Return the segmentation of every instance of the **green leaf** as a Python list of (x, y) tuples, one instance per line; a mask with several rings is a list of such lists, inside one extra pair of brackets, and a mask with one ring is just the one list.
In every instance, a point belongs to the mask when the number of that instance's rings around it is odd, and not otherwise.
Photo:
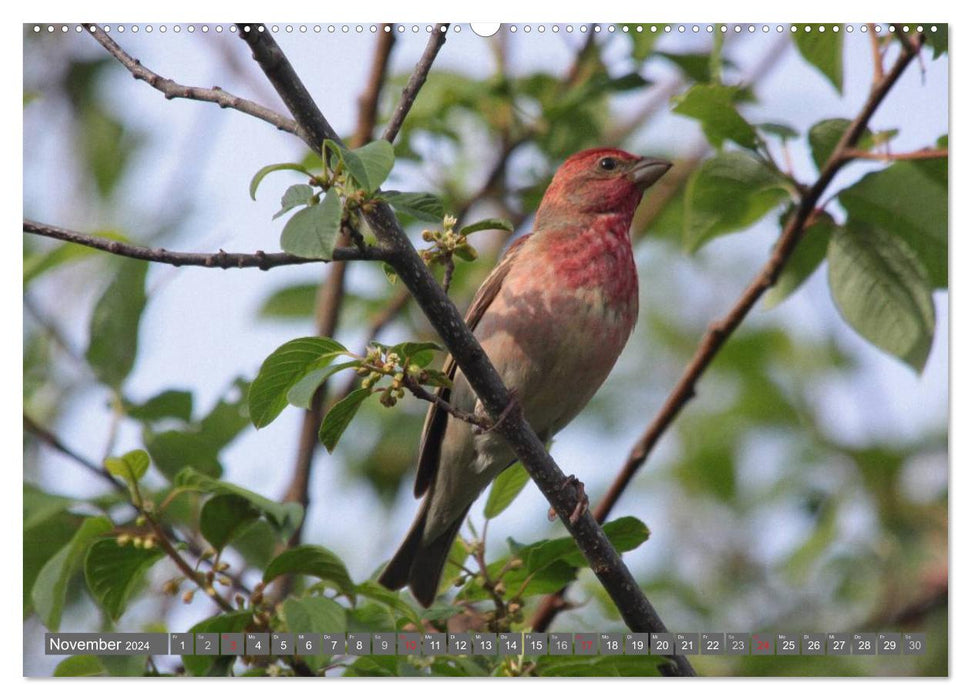
[(80, 677), (103, 676), (108, 675), (107, 671), (97, 656), (91, 655), (75, 655), (64, 659), (54, 668), (53, 677)]
[(424, 355), (430, 352), (441, 352), (446, 349), (439, 343), (431, 341), (407, 341), (392, 346), (389, 351), (395, 353), (404, 361), (408, 359), (412, 359), (419, 355)]
[(387, 140), (378, 139), (359, 148), (343, 152), (344, 161), (350, 174), (359, 185), (369, 193), (374, 193), (387, 178), (393, 167), (395, 159), (394, 148)]
[(903, 360), (919, 372), (923, 369), (931, 347), (935, 325), (935, 312), (931, 295), (932, 287), (926, 271), (918, 258), (908, 245), (895, 236), (878, 229), (857, 225), (851, 228), (837, 229), (831, 240), (828, 252), (829, 283), (832, 296), (844, 320), (862, 336), (881, 349)]
[(646, 677), (661, 676), (657, 666), (664, 660), (658, 657), (637, 655), (599, 656), (556, 656), (548, 655), (537, 658), (536, 673), (542, 677)]
[(679, 54), (657, 51), (655, 55), (661, 56), (675, 64), (692, 82), (704, 84), (713, 82), (711, 59), (709, 53), (701, 53)]
[(260, 516), (260, 511), (256, 509), (248, 499), (235, 494), (224, 493), (216, 495), (206, 500), (201, 509), (199, 520), (200, 531), (203, 536), (216, 550), (221, 550), (242, 530)]
[(312, 206), (315, 192), (311, 186), (306, 184), (296, 184), (289, 187), (285, 192), (281, 199), (281, 208), (273, 217), (274, 220), (294, 208), (300, 206)]
[(344, 369), (358, 366), (360, 361), (354, 360), (313, 370), (307, 374), (294, 385), (287, 393), (287, 400), (290, 405), (309, 410), (314, 396), (321, 385), (332, 375)]
[(382, 269), (386, 277), (391, 285), (395, 285), (398, 279), (397, 271), (388, 263), (382, 261)]
[(355, 587), (343, 562), (335, 553), (323, 547), (314, 545), (299, 545), (283, 552), (268, 565), (263, 574), (263, 581), (267, 583), (284, 574), (298, 574), (312, 576), (333, 584), (335, 589), (353, 598)]
[(310, 177), (315, 177), (302, 164), (289, 162), (290, 163), (281, 163), (268, 165), (258, 170), (251, 180), (249, 191), (251, 197), (255, 202), (257, 189), (264, 178), (269, 174), (276, 171), (289, 170), (302, 173)]
[(851, 220), (874, 226), (893, 234), (902, 240), (912, 249), (926, 269), (934, 288), (946, 288), (948, 284), (948, 193), (947, 158), (924, 161), (899, 161), (883, 170), (872, 172), (839, 193), (839, 199)]
[(282, 250), (293, 255), (312, 259), (331, 260), (341, 226), (342, 204), (340, 197), (334, 189), (330, 189), (320, 204), (312, 204), (294, 214), (287, 222), (282, 232), (280, 242)]
[(94, 541), (113, 528), (112, 522), (106, 517), (98, 516), (85, 519), (80, 525), (71, 540), (58, 551), (41, 569), (33, 585), (31, 596), (36, 612), (46, 628), (51, 631), (58, 631), (68, 583), (81, 566), (88, 549)]
[[(400, 597), (397, 592), (388, 590), (382, 586), (372, 581), (364, 581), (356, 587), (355, 594), (380, 603), (393, 611), (397, 617), (402, 617), (417, 628), (423, 628), (422, 616)], [(364, 607), (359, 605), (358, 608)]]
[(104, 460), (104, 466), (110, 474), (120, 477), (131, 485), (136, 484), (146, 473), (150, 464), (149, 454), (140, 448), (127, 453), (121, 457), (109, 457)]
[(764, 301), (765, 308), (770, 309), (782, 302), (805, 282), (824, 261), (835, 223), (828, 214), (823, 214), (811, 226), (806, 229), (792, 254), (772, 288), (765, 294)]
[[(813, 125), (808, 132), (808, 139), (813, 159), (818, 169), (822, 170), (828, 161), (840, 140), (851, 124), (849, 120), (839, 118), (823, 120)], [(856, 148), (867, 151), (873, 144), (873, 133), (866, 128), (857, 143)]]
[(488, 218), (483, 220), (470, 224), (461, 228), (459, 232), (460, 235), (467, 235), (484, 230), (500, 230), (510, 232), (514, 232), (514, 226), (510, 221), (500, 218)]
[(776, 136), (784, 142), (790, 139), (798, 138), (799, 134), (796, 130), (786, 124), (768, 122), (755, 125), (758, 130), (766, 134)]
[(684, 247), (692, 253), (714, 237), (744, 229), (755, 223), (788, 198), (789, 194), (785, 179), (754, 156), (740, 152), (725, 152), (706, 160), (691, 177), (686, 187), (684, 225)]
[(529, 474), (521, 463), (517, 463), (506, 469), (493, 481), (483, 512), (487, 519), (495, 518), (509, 506), (530, 480)]
[[(236, 633), (243, 632), (252, 624), (253, 616), (253, 611), (241, 611), (225, 614), (219, 614), (202, 621), (190, 628), (189, 633)], [(200, 655), (182, 655), (182, 661), (187, 671), (191, 676), (225, 675), (238, 656)]]
[(217, 403), (207, 416), (184, 430), (172, 430), (156, 433), (146, 427), (143, 434), (145, 445), (156, 467), (170, 479), (174, 478), (183, 467), (190, 466), (212, 477), (218, 477), (223, 471), (218, 459), (220, 451), (234, 439), (250, 422), (246, 400), (248, 385), (242, 379), (236, 379), (230, 389), (228, 395)]
[(129, 598), (140, 581), (144, 572), (165, 555), (160, 548), (145, 549), (132, 546), (120, 546), (114, 538), (103, 538), (93, 543), (87, 553), (84, 563), (85, 577), (89, 591), (106, 614), (113, 620), (117, 620), (123, 613)]
[(364, 400), (372, 394), (369, 389), (359, 388), (351, 393), (335, 404), (331, 408), (325, 416), (320, 427), (318, 435), (321, 442), (329, 452), (333, 452), (342, 435), (352, 420)]
[[(523, 561), (523, 566), (506, 571), (502, 578), (508, 591), (518, 591), (523, 587), (523, 597), (555, 592), (576, 578), (578, 567), (586, 566), (586, 560), (571, 536), (549, 540), (543, 540), (520, 548), (512, 556)], [(605, 533), (619, 553), (633, 550), (648, 538), (649, 532), (646, 526), (637, 519), (629, 516), (612, 521), (604, 526)], [(473, 581), (463, 588), (459, 595), (459, 599), (471, 601), (487, 599), (490, 595)], [(510, 557), (504, 557), (488, 565), (487, 569), (491, 577), (496, 577), (508, 564)]]
[(248, 398), (250, 418), (254, 426), (258, 429), (270, 424), (280, 414), (287, 404), (287, 394), (301, 379), (311, 371), (325, 367), (335, 358), (347, 352), (346, 348), (339, 343), (329, 338), (315, 337), (305, 337), (289, 341), (276, 349), (263, 362), (257, 376), (250, 387)]
[(193, 397), (191, 391), (171, 390), (166, 390), (148, 399), (143, 403), (139, 404), (126, 401), (124, 405), (127, 415), (136, 420), (144, 422), (152, 422), (168, 418), (175, 418), (188, 423), (191, 419), (193, 403)]
[(383, 191), (380, 196), (387, 202), (400, 214), (405, 214), (421, 221), (440, 223), (444, 216), (444, 205), (441, 199), (434, 194), (418, 192)]
[(260, 318), (301, 319), (311, 317), (314, 313), (319, 284), (298, 284), (275, 290), (263, 303), (258, 312)]
[(298, 503), (290, 502), (280, 503), (262, 496), (254, 492), (234, 484), (214, 479), (187, 466), (178, 474), (174, 481), (174, 486), (212, 494), (230, 494), (244, 498), (267, 518), (270, 523), (285, 537), (289, 537), (303, 518), (303, 509)]
[(74, 499), (48, 493), (29, 483), (23, 483), (23, 495), (22, 499), (23, 513), (23, 527), (25, 531), (47, 520), (57, 514), (67, 509), (76, 502)]
[(636, 24), (621, 24), (619, 30), (624, 32), (630, 39), (632, 43), (632, 50), (631, 57), (636, 61), (640, 62), (652, 55), (654, 45), (658, 37), (658, 33), (649, 31), (649, 27)]
[[(288, 631), (295, 633), (312, 633), (317, 634), (332, 633), (341, 634), (347, 630), (347, 610), (331, 599), (317, 596), (308, 596), (301, 598), (287, 598), (282, 604), (282, 616)], [(303, 654), (300, 649), (296, 649), (296, 655), (301, 658), (315, 671), (326, 663), (330, 656), (325, 654), (309, 655)]]
[(25, 619), (35, 610), (32, 596), (34, 585), (42, 569), (71, 539), (77, 532), (83, 519), (70, 513), (62, 511), (51, 514), (43, 520), (23, 528), (22, 593), (23, 615)]
[(89, 343), (85, 356), (97, 378), (112, 387), (119, 387), (131, 371), (137, 355), (139, 322), (147, 301), (145, 290), (145, 282), (148, 266), (147, 261), (125, 260), (119, 264), (115, 277), (96, 305), (89, 325)]
[(932, 58), (936, 59), (940, 56), (948, 51), (948, 35), (949, 25), (945, 23), (935, 23), (936, 31), (931, 31), (930, 27), (926, 28), (924, 34), (927, 45), (932, 48)]
[(741, 116), (734, 105), (741, 93), (738, 88), (722, 85), (695, 84), (682, 95), (673, 100), (675, 112), (698, 120), (709, 142), (716, 148), (721, 148), (725, 140), (731, 140), (743, 147), (754, 150), (758, 143), (758, 137), (754, 127)]
[(816, 25), (794, 24), (796, 30), (793, 34), (793, 39), (796, 47), (804, 59), (821, 72), (842, 95), (843, 88), (843, 31), (835, 32), (829, 26), (825, 32), (819, 32)]

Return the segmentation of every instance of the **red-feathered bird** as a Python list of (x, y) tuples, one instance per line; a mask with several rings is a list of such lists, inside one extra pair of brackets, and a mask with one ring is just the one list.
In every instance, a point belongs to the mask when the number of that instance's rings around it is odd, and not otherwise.
[[(580, 412), (608, 376), (634, 328), (638, 306), (638, 284), (629, 235), (632, 218), (645, 190), (672, 167), (666, 160), (636, 156), (617, 149), (599, 148), (579, 152), (565, 161), (555, 174), (536, 214), (533, 233), (517, 240), (478, 290), (465, 319), (506, 384), (518, 397), (526, 418), (542, 440), (548, 440)], [(450, 547), (471, 504), (496, 476), (515, 461), (514, 453), (496, 433), (479, 431), (432, 405), (428, 412), (421, 440), (415, 494), (426, 496), (409, 534), (378, 580), (392, 590), (408, 585), (417, 600), (426, 607), (433, 602)], [(461, 410), (474, 413), (478, 399), (450, 357), (443, 370), (453, 378), (452, 390), (441, 390), (442, 397)]]

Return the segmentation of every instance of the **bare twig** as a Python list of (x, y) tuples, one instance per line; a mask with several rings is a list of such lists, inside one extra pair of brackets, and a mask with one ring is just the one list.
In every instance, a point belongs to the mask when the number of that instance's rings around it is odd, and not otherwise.
[(306, 141), (306, 135), (301, 131), (297, 122), (252, 101), (234, 95), (218, 87), (206, 88), (186, 86), (161, 76), (142, 65), (139, 60), (126, 53), (111, 37), (95, 24), (88, 23), (89, 32), (106, 50), (128, 69), (135, 79), (142, 80), (160, 92), (168, 99), (180, 98), (213, 103), (223, 108), (229, 108), (257, 118), (270, 124), (282, 131), (294, 134)]
[(846, 149), (843, 156), (848, 159), (862, 159), (884, 161), (919, 160), (948, 158), (948, 149), (934, 149), (926, 148), (910, 152), (898, 153), (887, 152), (879, 153), (855, 149)]
[(393, 113), (391, 118), (382, 135), (383, 139), (393, 143), (403, 123), (428, 75), (431, 67), (439, 51), (446, 41), (446, 36), (449, 24), (436, 24), (429, 37), (426, 47), (413, 72)]
[(121, 493), (129, 492), (124, 484), (119, 481), (100, 465), (74, 451), (62, 442), (56, 435), (37, 423), (24, 412), (23, 417), (23, 427), (25, 431), (32, 434), (44, 443), (75, 462), (100, 479), (110, 484), (113, 489)]
[[(380, 203), (365, 215), (372, 231), (389, 255), (388, 259), (446, 345), (495, 425), (494, 431), (504, 438), (558, 514), (630, 628), (636, 631), (666, 631), (665, 626), (611, 543), (588, 511), (573, 523), (570, 519), (580, 495), (575, 485), (564, 486), (566, 476), (549, 455), (543, 443), (525, 420), (520, 408), (452, 302), (444, 293), (401, 228), (389, 206)], [(255, 59), (292, 113), (318, 146), (327, 138), (340, 142), (339, 137), (313, 101), (302, 82), (270, 34), (251, 27), (249, 32), (243, 26), (239, 36), (251, 47)], [(661, 673), (675, 675), (695, 675), (690, 662), (682, 655), (671, 655), (669, 664), (659, 666)]]
[[(178, 266), (194, 266), (225, 269), (236, 268), (257, 268), (264, 271), (276, 267), (325, 262), (318, 259), (304, 258), (286, 253), (231, 253), (221, 250), (215, 253), (191, 253), (170, 251), (162, 248), (150, 248), (95, 236), (51, 225), (24, 219), (23, 224), (24, 232), (77, 244), (125, 257)], [(383, 260), (383, 251), (374, 247), (359, 248), (352, 246), (334, 248), (333, 261), (366, 260)]]

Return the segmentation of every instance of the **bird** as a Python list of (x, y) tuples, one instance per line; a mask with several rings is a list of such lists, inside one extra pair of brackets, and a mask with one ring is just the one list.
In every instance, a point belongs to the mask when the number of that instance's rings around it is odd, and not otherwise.
[[(638, 280), (630, 239), (632, 219), (645, 191), (671, 168), (669, 160), (637, 156), (616, 148), (593, 148), (570, 155), (557, 169), (537, 209), (531, 233), (516, 239), (476, 293), (464, 318), (537, 435), (546, 443), (579, 413), (606, 379), (633, 331), (638, 311)], [(517, 460), (501, 436), (458, 419), (433, 402), (428, 409), (421, 437), (414, 494), (424, 499), (408, 534), (377, 580), (390, 591), (408, 586), (416, 600), (426, 609), (434, 601), (451, 546), (473, 502), (493, 479)], [(450, 355), (441, 370), (451, 378), (451, 387), (439, 388), (439, 396), (459, 410), (485, 417), (482, 405)]]

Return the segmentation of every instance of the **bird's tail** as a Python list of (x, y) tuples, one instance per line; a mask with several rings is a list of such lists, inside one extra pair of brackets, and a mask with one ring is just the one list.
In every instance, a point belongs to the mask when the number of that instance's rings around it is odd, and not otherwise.
[(427, 496), (412, 526), (398, 550), (387, 565), (378, 580), (381, 585), (391, 590), (396, 590), (408, 585), (415, 598), (426, 608), (432, 604), (437, 592), (441, 576), (453, 542), (469, 508), (467, 507), (459, 517), (440, 535), (430, 543), (422, 543), (431, 498)]

